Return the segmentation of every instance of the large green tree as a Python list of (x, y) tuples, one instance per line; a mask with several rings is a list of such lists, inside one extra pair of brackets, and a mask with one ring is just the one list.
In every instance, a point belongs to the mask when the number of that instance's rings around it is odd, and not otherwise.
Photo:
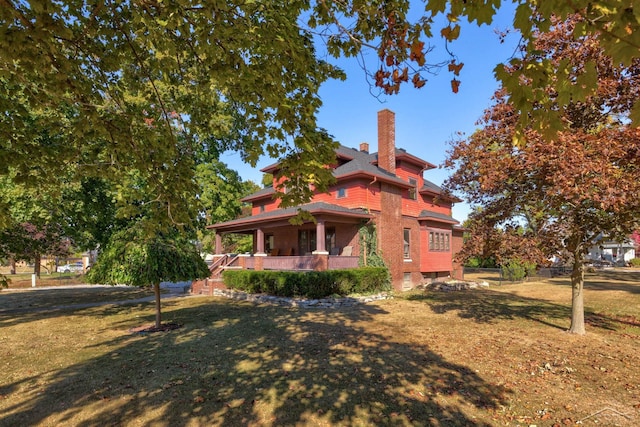
[[(285, 203), (297, 203), (310, 196), (308, 183), (322, 189), (332, 180), (324, 165), (332, 160), (334, 145), (327, 133), (317, 128), (315, 116), (321, 103), (317, 91), (326, 79), (343, 77), (341, 72), (320, 58), (314, 43), (323, 39), (330, 56), (357, 56), (367, 49), (376, 50), (375, 62), (366, 68), (382, 91), (395, 94), (405, 82), (421, 88), (425, 83), (424, 71), (434, 65), (446, 65), (453, 76), (452, 89), (457, 91), (464, 58), (432, 61), (431, 52), (441, 43), (453, 54), (463, 19), (480, 25), (491, 23), (499, 7), (507, 3), (515, 4), (514, 29), (521, 33), (524, 53), (535, 52), (536, 31), (548, 31), (555, 15), (561, 19), (576, 13), (584, 18), (571, 34), (573, 40), (598, 33), (602, 49), (616, 62), (628, 66), (638, 55), (640, 43), (639, 10), (632, 0), (515, 1), (410, 0), (278, 2), (248, 1), (212, 2), (135, 0), (123, 1), (101, 0), (90, 3), (78, 0), (20, 1), (0, 0), (0, 138), (4, 148), (0, 153), (0, 174), (13, 167), (34, 181), (55, 175), (55, 168), (70, 167), (80, 175), (114, 175), (132, 168), (141, 171), (150, 169), (149, 159), (170, 169), (183, 152), (176, 148), (180, 136), (215, 150), (237, 149), (249, 163), (265, 153), (282, 159), (281, 174), (292, 176), (299, 185), (284, 195)], [(554, 64), (547, 59), (528, 55), (496, 70), (518, 111), (522, 126), (532, 124), (542, 132), (558, 129), (564, 106), (593, 94), (596, 89), (596, 62), (588, 61), (579, 73), (569, 76), (566, 63)], [(190, 167), (173, 173), (172, 191), (156, 187), (155, 200), (166, 205), (167, 217), (176, 222), (193, 212), (180, 212), (185, 205), (182, 195), (192, 191)], [(43, 128), (57, 133), (55, 144), (41, 144), (37, 138)], [(636, 123), (640, 122), (637, 101), (628, 115)], [(531, 108), (552, 103), (556, 108)]]
[[(586, 63), (597, 63), (597, 91), (592, 97), (572, 100), (566, 107), (562, 116), (563, 130), (552, 140), (545, 139), (538, 128), (533, 125), (522, 132), (517, 127), (519, 113), (504, 90), (497, 92), (493, 106), (484, 115), (481, 129), (467, 139), (454, 144), (447, 165), (456, 169), (445, 186), (464, 194), (469, 201), (483, 207), (472, 216), (472, 220), (486, 227), (526, 224), (531, 231), (527, 237), (539, 248), (545, 248), (549, 257), (561, 249), (568, 251), (572, 265), (572, 315), (570, 332), (580, 334), (585, 333), (583, 292), (584, 276), (584, 255), (603, 233), (613, 238), (628, 237), (640, 222), (640, 179), (640, 128), (631, 125), (629, 119), (633, 105), (640, 95), (640, 60), (633, 61), (629, 67), (621, 65), (602, 48), (599, 37), (584, 37), (577, 43), (572, 37), (576, 26), (581, 26), (584, 18), (578, 15), (562, 21), (558, 20), (547, 32), (537, 34), (536, 50), (531, 61), (544, 60), (566, 69), (570, 79), (578, 79)], [(554, 87), (548, 86), (547, 91), (554, 95)], [(518, 134), (526, 140), (521, 145)], [(533, 108), (547, 108), (542, 104)]]
[[(165, 203), (168, 220), (180, 222), (193, 215), (183, 197), (187, 193), (194, 194), (192, 167), (181, 160), (203, 145), (218, 151), (228, 148), (239, 150), (247, 161), (254, 162), (262, 153), (289, 158), (301, 157), (330, 161), (334, 146), (326, 133), (317, 129), (314, 116), (320, 104), (317, 94), (321, 82), (341, 74), (315, 56), (311, 35), (297, 26), (305, 4), (271, 2), (203, 3), (180, 1), (163, 3), (142, 1), (85, 3), (80, 1), (19, 2), (3, 1), (0, 12), (0, 112), (0, 136), (6, 148), (0, 155), (0, 173), (12, 167), (28, 173), (36, 163), (43, 171), (41, 177), (56, 175), (50, 168), (68, 164), (81, 175), (117, 176), (132, 170), (171, 175), (171, 186), (151, 188), (158, 203)], [(41, 129), (55, 130), (65, 144), (62, 148), (33, 143)], [(314, 178), (320, 182), (328, 181), (330, 174), (316, 167)]]
[[(198, 231), (198, 238), (202, 246), (202, 250), (209, 253), (213, 253), (215, 249), (215, 236), (209, 231), (204, 226), (233, 219), (243, 214), (243, 208), (251, 209), (240, 199), (258, 190), (259, 186), (251, 181), (243, 181), (238, 172), (231, 169), (222, 162), (213, 159), (207, 162), (198, 164), (196, 170), (196, 178), (199, 187), (198, 200), (201, 205), (201, 225)], [(225, 236), (223, 242), (226, 251), (233, 252), (246, 252), (252, 250), (252, 236), (230, 234)]]
[(42, 255), (59, 256), (68, 255), (70, 247), (65, 229), (68, 222), (61, 209), (61, 195), (59, 189), (47, 184), (43, 184), (38, 191), (32, 191), (28, 185), (16, 182), (8, 176), (0, 176), (0, 198), (6, 206), (6, 214), (3, 227), (0, 227), (0, 258), (9, 259), (11, 263), (22, 260), (27, 261), (34, 264), (34, 272), (39, 278), (41, 267), (41, 259)]

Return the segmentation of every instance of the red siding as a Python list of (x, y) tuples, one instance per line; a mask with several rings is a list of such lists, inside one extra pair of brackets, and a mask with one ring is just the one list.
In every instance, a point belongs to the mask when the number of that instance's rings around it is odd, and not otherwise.
[[(329, 193), (317, 193), (312, 200), (315, 202), (325, 202), (349, 208), (361, 208), (371, 210), (380, 210), (380, 183), (368, 181), (363, 179), (354, 179), (347, 181), (343, 181), (331, 187)], [(338, 190), (343, 187), (347, 193), (345, 197), (338, 197)]]
[(451, 272), (453, 268), (452, 261), (452, 257), (453, 239), (450, 240), (450, 251), (434, 251), (429, 249), (429, 233), (433, 231), (435, 232), (450, 233), (452, 232), (451, 227), (439, 226), (433, 223), (429, 223), (421, 226), (421, 250), (420, 268), (423, 273), (440, 272)]

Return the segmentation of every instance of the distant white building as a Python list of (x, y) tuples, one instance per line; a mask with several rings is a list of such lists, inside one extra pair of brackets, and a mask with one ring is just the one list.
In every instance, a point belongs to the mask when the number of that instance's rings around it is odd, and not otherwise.
[(595, 261), (601, 261), (609, 262), (613, 264), (627, 264), (631, 259), (636, 258), (635, 243), (632, 239), (628, 238), (621, 242), (618, 242), (601, 237), (601, 238), (597, 245), (592, 246), (586, 256), (588, 260)]

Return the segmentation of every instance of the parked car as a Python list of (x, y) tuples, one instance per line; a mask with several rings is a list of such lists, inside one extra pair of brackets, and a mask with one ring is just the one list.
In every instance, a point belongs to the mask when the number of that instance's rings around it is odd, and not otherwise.
[(77, 262), (63, 265), (58, 267), (57, 270), (60, 273), (79, 272), (83, 272), (83, 263), (80, 261)]

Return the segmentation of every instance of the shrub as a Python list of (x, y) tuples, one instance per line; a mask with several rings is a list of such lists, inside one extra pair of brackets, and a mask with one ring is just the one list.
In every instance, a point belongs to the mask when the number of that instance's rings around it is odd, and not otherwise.
[(389, 274), (386, 268), (374, 267), (367, 268), (305, 272), (275, 271), (229, 270), (223, 273), (223, 281), (228, 288), (251, 293), (263, 293), (277, 296), (292, 297), (321, 298), (336, 294), (342, 296), (357, 293), (370, 293), (391, 290)]
[(465, 267), (474, 268), (495, 268), (496, 264), (495, 259), (492, 257), (483, 258), (483, 257), (474, 256), (467, 259), (464, 265)]
[(634, 267), (640, 268), (640, 258), (634, 258), (629, 261), (631, 266)]
[(506, 264), (502, 265), (501, 270), (503, 278), (507, 280), (514, 281), (518, 281), (522, 280), (526, 277), (531, 277), (535, 275), (536, 269), (536, 264), (532, 262), (527, 261), (515, 260), (509, 260)]

